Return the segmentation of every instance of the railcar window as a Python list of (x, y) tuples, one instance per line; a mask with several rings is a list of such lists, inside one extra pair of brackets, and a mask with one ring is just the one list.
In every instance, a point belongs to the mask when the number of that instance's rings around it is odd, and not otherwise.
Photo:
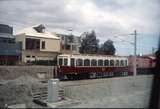
[(110, 60), (110, 66), (114, 66), (114, 60)]
[(63, 61), (61, 57), (59, 60), (59, 65), (62, 65), (63, 63)]
[(104, 66), (109, 66), (109, 60), (105, 60), (104, 62)]
[(103, 66), (103, 60), (98, 60), (98, 66)]
[(115, 66), (119, 66), (119, 60), (116, 60), (116, 62)]
[(91, 66), (97, 66), (97, 60), (93, 59), (92, 61), (91, 59)]
[(122, 59), (120, 62), (120, 66), (124, 66), (124, 61)]
[(83, 60), (81, 59), (77, 59), (76, 65), (79, 66), (83, 66)]
[(90, 66), (90, 60), (89, 59), (85, 59), (84, 62), (84, 66)]
[(64, 58), (64, 65), (67, 66), (68, 60), (67, 58)]
[(75, 59), (73, 58), (71, 58), (71, 66), (75, 66)]

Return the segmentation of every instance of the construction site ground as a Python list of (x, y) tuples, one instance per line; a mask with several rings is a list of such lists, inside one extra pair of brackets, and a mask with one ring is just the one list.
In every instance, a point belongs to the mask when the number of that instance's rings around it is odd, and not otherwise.
[[(114, 108), (118, 107), (125, 108), (145, 108), (148, 106), (153, 76), (149, 75), (145, 75), (141, 76), (138, 76), (134, 78), (133, 77), (133, 76), (128, 77), (110, 78), (96, 79), (90, 80), (68, 81), (64, 81), (59, 83), (60, 88), (64, 88), (64, 95), (66, 99), (60, 102), (54, 103), (50, 103), (51, 107), (62, 107), (69, 108), (86, 107), (101, 108), (105, 107), (110, 108), (108, 107)], [(35, 77), (31, 75), (24, 74), (12, 79), (6, 79), (8, 75), (6, 76), (4, 72), (2, 76), (2, 74), (0, 74), (0, 107), (10, 106), (14, 107), (15, 105), (30, 108), (45, 108), (33, 102), (33, 98), (32, 91), (33, 89), (37, 89), (40, 87), (46, 87), (46, 83), (42, 83), (40, 80)], [(4, 74), (5, 78), (3, 76)]]

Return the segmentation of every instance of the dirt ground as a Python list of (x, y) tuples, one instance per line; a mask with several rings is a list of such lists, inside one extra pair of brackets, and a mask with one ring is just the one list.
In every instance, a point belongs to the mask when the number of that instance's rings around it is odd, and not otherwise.
[[(96, 93), (96, 89), (99, 92), (100, 89), (102, 92), (104, 89), (103, 87), (103, 90), (101, 90), (101, 85), (98, 85), (98, 84), (97, 81), (100, 81), (102, 85), (107, 84), (111, 84), (109, 89), (106, 89), (106, 91), (112, 89), (113, 89), (114, 93), (118, 92), (115, 90), (124, 91), (124, 87), (122, 87), (123, 89), (118, 88), (119, 84), (120, 83), (128, 89), (130, 85), (125, 79), (124, 81), (125, 78), (105, 79), (105, 82), (102, 78), (102, 80), (98, 79), (97, 80), (89, 81), (90, 83), (91, 81), (92, 85), (80, 85), (79, 88), (77, 86), (73, 87), (71, 83), (77, 84), (81, 83), (82, 84), (88, 82), (87, 80), (85, 81), (68, 82), (62, 83), (64, 82), (60, 83), (64, 85), (61, 86), (71, 85), (71, 91), (76, 91), (76, 95), (79, 89), (79, 94), (83, 93), (85, 95), (81, 95), (81, 96), (85, 96), (88, 98), (90, 98), (86, 96), (92, 95), (89, 93), (95, 93), (96, 99), (90, 99), (84, 100), (82, 99), (80, 104), (72, 106), (67, 106), (64, 108), (147, 108), (149, 100), (150, 91), (149, 88), (151, 80), (146, 79), (145, 81), (140, 78), (142, 77), (137, 77), (142, 81), (137, 81), (138, 85), (130, 90), (129, 89), (130, 93), (119, 94), (115, 95), (109, 94), (111, 95), (99, 96), (100, 94)], [(2, 77), (0, 77), (0, 107), (4, 107), (6, 103), (8, 106), (18, 104), (25, 104), (27, 108), (43, 108), (32, 101), (31, 89), (42, 87), (43, 84), (36, 78), (30, 75), (25, 74), (25, 75), (18, 76), (18, 78), (14, 79), (6, 79)], [(80, 91), (85, 89), (85, 90), (90, 88), (89, 92)], [(93, 81), (95, 81), (97, 84), (93, 83)], [(132, 83), (132, 82), (129, 78), (130, 83)], [(80, 97), (80, 95), (78, 95), (76, 96)], [(126, 84), (128, 84), (128, 88), (127, 85)], [(109, 86), (109, 85), (105, 85), (108, 86)]]
[(27, 75), (23, 76), (20, 76), (19, 78), (12, 80), (5, 80), (2, 82), (1, 80), (1, 83), (4, 83), (0, 85), (0, 107), (4, 107), (6, 103), (9, 107), (9, 105), (19, 104), (23, 104), (27, 105), (25, 106), (29, 108), (36, 107), (41, 107), (32, 102), (32, 98), (31, 91), (32, 88), (40, 87), (41, 85), (41, 84), (37, 79)]
[[(32, 98), (31, 91), (32, 88), (37, 88), (42, 86), (42, 82), (41, 84), (40, 80), (48, 80), (49, 78), (53, 78), (53, 75), (52, 77), (54, 67), (52, 66), (0, 66), (0, 107), (4, 107), (5, 104), (9, 105), (7, 106), (18, 104), (25, 104), (27, 108), (28, 107), (39, 107), (39, 106), (32, 102)], [(38, 76), (42, 73), (44, 74), (43, 76), (45, 77), (41, 78)]]

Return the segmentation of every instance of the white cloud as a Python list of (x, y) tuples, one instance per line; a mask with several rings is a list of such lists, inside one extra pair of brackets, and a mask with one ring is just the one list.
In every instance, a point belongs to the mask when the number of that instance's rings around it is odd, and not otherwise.
[[(83, 25), (88, 28), (94, 28), (92, 29), (98, 28), (98, 32), (104, 34), (104, 29), (101, 28), (106, 28), (105, 33), (106, 35), (112, 33), (119, 33), (119, 32), (123, 33), (127, 33), (132, 31), (135, 29), (136, 29), (143, 33), (148, 33), (157, 32), (159, 28), (159, 25), (157, 25), (157, 22), (159, 22), (159, 20), (157, 20), (156, 14), (158, 14), (159, 5), (157, 1), (153, 1), (151, 2), (148, 0), (137, 0), (133, 1), (127, 0), (118, 1), (112, 0), (117, 3), (117, 9), (113, 10), (111, 10), (108, 8), (114, 6), (109, 4), (104, 5), (104, 7), (98, 7), (96, 3), (92, 0), (86, 0), (88, 1), (80, 0), (66, 0), (64, 7), (65, 13), (66, 13), (70, 16), (71, 16)], [(106, 30), (109, 29), (109, 31)], [(123, 7), (122, 9), (120, 8)]]
[[(155, 0), (149, 1), (151, 0), (133, 0), (135, 1), (127, 0), (111, 0), (110, 2), (102, 0), (101, 1), (91, 0), (58, 0), (60, 1), (52, 0), (37, 0), (23, 1), (15, 0), (11, 2), (13, 3), (7, 4), (11, 1), (6, 2), (4, 0), (1, 5), (1, 11), (0, 11), (2, 15), (6, 12), (8, 13), (4, 16), (0, 16), (0, 22), (4, 22), (2, 21), (9, 22), (20, 22), (28, 24), (37, 23), (46, 23), (50, 25), (54, 25), (52, 27), (56, 24), (56, 26), (63, 26), (76, 28), (76, 29), (85, 31), (85, 29), (97, 29), (98, 34), (99, 33), (103, 33), (103, 35), (105, 35), (113, 33), (117, 33), (121, 32), (121, 33), (133, 31), (134, 29), (138, 29), (139, 31), (147, 33), (156, 32), (158, 31), (159, 27), (158, 23), (160, 22), (158, 18), (159, 16), (158, 12), (159, 6), (159, 2)], [(103, 5), (99, 6), (98, 5), (100, 1)], [(23, 17), (20, 20), (19, 17)]]
[(93, 29), (95, 30), (98, 36), (102, 40), (106, 40), (109, 38), (114, 40), (113, 36), (119, 34), (127, 34), (133, 32), (136, 28), (139, 33), (144, 34), (155, 34), (159, 33), (160, 27), (160, 15), (159, 11), (160, 7), (160, 3), (159, 0), (57, 0), (19, 0), (4, 0), (0, 2), (0, 23), (5, 23), (13, 26), (15, 30), (23, 29), (25, 27), (43, 23), (47, 26), (49, 30), (54, 31), (61, 29), (67, 30), (69, 28), (73, 29), (74, 32), (81, 33)]

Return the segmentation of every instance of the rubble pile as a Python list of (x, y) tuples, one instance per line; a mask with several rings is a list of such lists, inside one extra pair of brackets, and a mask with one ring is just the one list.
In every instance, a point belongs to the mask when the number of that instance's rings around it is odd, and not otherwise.
[(6, 79), (5, 84), (1, 84), (0, 87), (0, 107), (4, 107), (6, 104), (9, 105), (20, 104), (24, 104), (28, 107), (41, 107), (33, 103), (32, 98), (31, 92), (32, 88), (37, 88), (43, 85), (38, 80), (38, 79), (32, 77), (27, 75), (23, 75), (25, 76), (20, 76), (19, 78), (12, 80), (7, 80)]

